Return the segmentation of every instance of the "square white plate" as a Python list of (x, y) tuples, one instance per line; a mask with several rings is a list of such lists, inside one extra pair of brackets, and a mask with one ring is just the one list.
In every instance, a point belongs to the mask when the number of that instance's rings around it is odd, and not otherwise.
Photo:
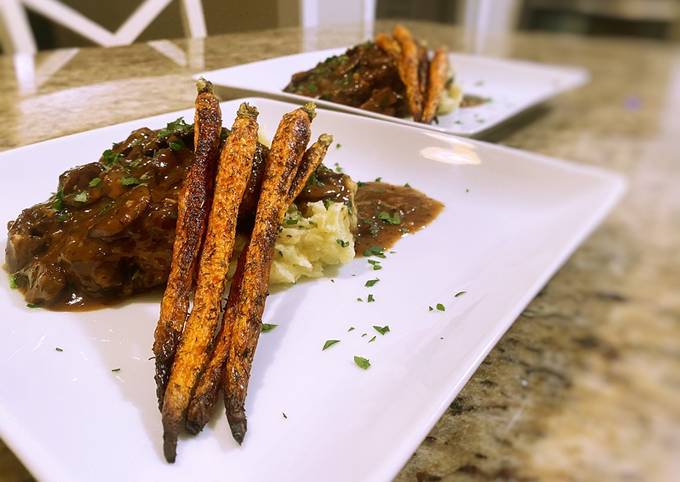
[[(379, 271), (372, 271), (365, 258), (358, 258), (329, 277), (279, 290), (269, 298), (263, 321), (280, 325), (261, 337), (255, 358), (247, 405), (249, 431), (241, 448), (231, 438), (221, 409), (201, 435), (180, 440), (177, 464), (166, 464), (161, 454), (161, 425), (154, 394), (153, 361), (148, 360), (159, 304), (153, 297), (98, 311), (69, 313), (27, 308), (21, 294), (3, 282), (0, 288), (0, 324), (0, 435), (39, 479), (47, 481), (184, 481), (189, 480), (272, 481), (387, 481), (397, 473), (494, 344), (542, 286), (608, 212), (624, 190), (624, 181), (616, 174), (503, 147), (337, 112), (320, 111), (313, 125), (314, 134), (331, 132), (341, 146), (330, 149), (326, 164), (340, 163), (355, 180), (371, 180), (381, 175), (386, 182), (410, 184), (447, 205), (431, 226), (398, 242)], [(0, 222), (4, 225), (26, 207), (46, 199), (64, 169), (97, 159), (101, 152), (139, 126), (159, 128), (181, 115), (192, 120), (191, 109), (81, 133), (0, 153)], [(255, 98), (264, 134), (271, 137), (282, 114), (295, 107), (290, 104)], [(222, 103), (225, 125), (230, 125), (240, 100)], [(354, 354), (369, 358), (373, 366), (364, 372), (352, 363)], [(382, 337), (371, 326), (388, 324), (391, 331)], [(342, 342), (322, 352), (324, 340), (336, 338)], [(376, 276), (381, 281), (369, 289), (363, 284)], [(370, 293), (375, 296), (375, 303), (357, 302)], [(427, 310), (438, 303), (445, 304), (446, 312)]]
[[(410, 119), (393, 117), (320, 99), (314, 100), (318, 105), (408, 125), (413, 125), (447, 133), (465, 136), (476, 136), (526, 110), (541, 103), (562, 92), (584, 84), (590, 79), (586, 69), (461, 54), (450, 54), (450, 61), (455, 71), (456, 79), (465, 93), (491, 99), (491, 101), (478, 106), (458, 109), (450, 114), (439, 117), (439, 124), (426, 125), (414, 122)], [(299, 102), (308, 102), (310, 98), (282, 91), (294, 73), (310, 69), (330, 56), (342, 54), (347, 49), (342, 48), (296, 54), (202, 73), (195, 77), (203, 76), (217, 85), (232, 89), (241, 94), (258, 93), (277, 98)]]

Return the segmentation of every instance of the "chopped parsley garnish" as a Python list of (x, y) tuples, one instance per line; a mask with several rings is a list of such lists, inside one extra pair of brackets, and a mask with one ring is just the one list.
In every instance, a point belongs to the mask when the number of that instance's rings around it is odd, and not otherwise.
[(433, 311), (433, 307), (432, 306), (428, 306), (428, 311), (431, 311), (429, 312)]
[(54, 199), (52, 203), (52, 207), (55, 211), (59, 212), (63, 210), (64, 207), (63, 202), (63, 190), (59, 189), (54, 195)]
[(40, 305), (35, 303), (28, 303), (25, 305), (29, 308), (33, 308), (32, 309), (36, 308), (40, 308)]
[(376, 340), (376, 336), (375, 335), (367, 342), (369, 343), (374, 342)]
[(277, 327), (278, 325), (276, 324), (262, 323), (261, 330), (262, 333), (266, 333), (271, 331)]
[(460, 291), (456, 293), (455, 293), (454, 297), (456, 298), (464, 295), (465, 293), (466, 295), (466, 291)]
[(355, 327), (352, 326), (351, 325), (347, 331), (350, 332), (356, 329), (355, 328)]
[(411, 188), (411, 186), (408, 182), (404, 184), (404, 187)]
[(55, 347), (55, 349), (57, 352), (61, 352), (65, 351), (63, 349), (59, 347)]
[(362, 338), (367, 336), (367, 333), (363, 333), (361, 336)]
[(181, 139), (177, 139), (177, 140), (169, 142), (168, 144), (172, 151), (178, 151), (185, 147), (184, 143)]
[(87, 202), (88, 198), (88, 194), (86, 191), (82, 191), (74, 196), (74, 201), (79, 202)]
[(369, 360), (363, 357), (358, 356), (354, 356), (354, 361), (356, 365), (360, 368), (365, 370), (369, 368), (371, 365)]
[(385, 258), (384, 250), (382, 247), (378, 246), (372, 246), (364, 251), (363, 255), (367, 257), (374, 256), (382, 258)]
[(17, 279), (16, 275), (10, 275), (9, 280), (9, 285), (11, 289), (17, 289), (18, 285), (17, 283)]
[(392, 214), (389, 213), (385, 211), (381, 211), (378, 215), (378, 218), (383, 221), (389, 224), (396, 225), (400, 224), (401, 223), (401, 219), (400, 215), (398, 211), (396, 211)]
[(153, 355), (149, 357), (148, 360), (151, 361), (149, 360), (154, 360), (156, 358), (155, 355)]
[(373, 325), (373, 327), (376, 331), (382, 335), (384, 335), (390, 331), (389, 325), (382, 326), (382, 327), (377, 325)]
[(439, 303), (436, 304), (436, 309), (439, 311), (445, 311), (445, 306), (443, 304)]
[(371, 294), (369, 294), (367, 298), (367, 302), (374, 302), (375, 300), (374, 296)]
[(282, 415), (284, 419), (288, 419), (288, 418), (285, 412), (282, 412)]
[(124, 156), (120, 153), (116, 153), (111, 149), (106, 149), (102, 154), (101, 158), (105, 165), (109, 167), (111, 166)]
[(340, 239), (336, 239), (337, 244), (344, 248), (349, 246), (350, 244), (350, 242), (349, 241), (345, 241)]
[(368, 287), (372, 287), (377, 283), (380, 281), (377, 277), (376, 279), (374, 279), (366, 281), (365, 286)]
[(343, 173), (343, 168), (336, 162), (335, 164), (334, 162), (335, 172), (338, 173)]
[(296, 218), (289, 218), (285, 220), (285, 225), (294, 225), (298, 223), (298, 219)]
[(187, 134), (194, 126), (190, 124), (186, 124), (182, 116), (174, 121), (168, 123), (164, 129), (161, 129), (158, 133), (159, 138), (165, 138), (173, 134), (180, 136)]
[(126, 186), (128, 186), (137, 185), (141, 183), (140, 179), (137, 178), (132, 176), (124, 176), (126, 177), (122, 177), (120, 181), (121, 185)]
[(322, 351), (323, 351), (327, 349), (340, 342), (340, 340), (334, 339), (328, 339), (330, 340), (326, 340), (323, 346)]
[(336, 146), (337, 149), (339, 149), (343, 146), (339, 143), (337, 143)]
[(364, 300), (362, 298), (358, 297), (356, 300), (359, 302), (363, 302)]
[(361, 181), (357, 181), (357, 187), (359, 187), (359, 188), (365, 185), (366, 183)]
[(373, 270), (381, 270), (382, 268), (380, 261), (376, 260), (369, 259), (367, 260), (370, 265), (371, 265)]
[(121, 371), (121, 368), (115, 368), (110, 370), (113, 372), (117, 372)]
[(88, 187), (94, 187), (98, 186), (101, 182), (101, 178), (97, 177), (96, 177), (91, 180), (90, 181), (88, 185), (90, 186)]
[(380, 182), (382, 181), (382, 177), (377, 177), (374, 182)]

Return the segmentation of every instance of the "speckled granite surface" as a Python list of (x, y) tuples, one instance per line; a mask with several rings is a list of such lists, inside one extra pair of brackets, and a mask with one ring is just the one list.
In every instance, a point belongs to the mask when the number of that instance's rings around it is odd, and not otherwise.
[[(572, 257), (503, 337), (398, 476), (397, 481), (672, 481), (680, 470), (680, 190), (680, 48), (652, 42), (541, 35), (514, 35), (508, 45), (509, 56), (545, 62), (583, 65), (591, 70), (593, 82), (490, 134), (489, 139), (511, 146), (615, 169), (629, 177), (629, 192), (611, 216)], [(303, 33), (295, 29), (213, 37), (203, 41), (181, 41), (108, 49), (79, 50), (60, 70), (48, 75), (70, 52), (43, 53), (35, 60), (0, 57), (0, 111), (3, 115), (0, 150), (105, 125), (190, 106), (194, 97), (190, 73), (311, 49), (335, 47), (361, 40), (359, 29), (339, 28)], [(456, 48), (461, 45), (460, 31), (432, 24), (412, 24), (417, 35)], [(15, 482), (33, 479), (0, 441), (0, 482)]]

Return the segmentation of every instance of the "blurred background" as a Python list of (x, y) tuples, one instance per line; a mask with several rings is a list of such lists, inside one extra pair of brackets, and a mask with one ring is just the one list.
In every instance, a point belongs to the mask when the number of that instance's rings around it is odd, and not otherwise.
[[(565, 32), (597, 36), (632, 36), (667, 40), (672, 43), (680, 40), (680, 0), (347, 0), (340, 2), (329, 0), (252, 0), (245, 2), (234, 0), (196, 0), (203, 8), (207, 35), (301, 25), (309, 26), (354, 23), (370, 17), (381, 19), (395, 18), (433, 21), (452, 24), (463, 24), (480, 20), (479, 16), (485, 15), (486, 27), (494, 29)], [(43, 3), (43, 8), (53, 8), (57, 3), (67, 7), (69, 12), (75, 11), (108, 31), (114, 32), (146, 1), (140, 0), (97, 1), (93, 0), (0, 0), (0, 40), (5, 51), (12, 50), (9, 37), (13, 22), (8, 8), (19, 6), (27, 17), (38, 50), (95, 45), (93, 41), (54, 21), (34, 7)], [(135, 40), (142, 41), (185, 36), (182, 20), (182, 7), (184, 0), (158, 2), (165, 5)], [(314, 17), (310, 24), (310, 11)]]

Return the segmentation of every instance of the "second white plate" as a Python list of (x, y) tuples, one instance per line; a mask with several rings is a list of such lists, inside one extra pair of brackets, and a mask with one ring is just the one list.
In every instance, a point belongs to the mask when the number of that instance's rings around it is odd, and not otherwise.
[[(586, 69), (461, 54), (450, 54), (450, 61), (455, 71), (457, 83), (461, 85), (465, 93), (490, 99), (486, 103), (473, 107), (461, 108), (450, 114), (438, 117), (439, 124), (424, 125), (405, 118), (397, 118), (319, 99), (314, 100), (318, 105), (399, 123), (432, 129), (437, 131), (466, 136), (475, 136), (562, 92), (585, 84), (590, 77)], [(318, 63), (331, 56), (343, 53), (347, 49), (341, 48), (296, 54), (202, 73), (195, 77), (202, 76), (216, 84), (242, 93), (260, 93), (277, 98), (293, 100), (297, 102), (308, 102), (309, 98), (282, 91), (294, 73), (312, 68)]]

